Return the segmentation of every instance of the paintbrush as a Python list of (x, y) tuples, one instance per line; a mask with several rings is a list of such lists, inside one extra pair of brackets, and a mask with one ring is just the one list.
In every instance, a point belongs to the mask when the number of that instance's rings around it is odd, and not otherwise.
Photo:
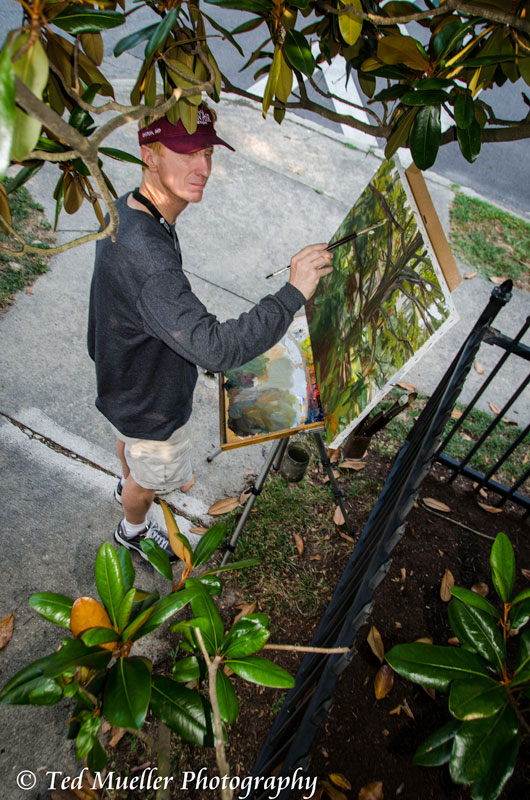
[[(387, 220), (384, 220), (376, 224), (350, 234), (328, 245), (326, 250), (331, 251), (355, 239), (364, 234), (370, 233), (387, 222)], [(265, 280), (276, 276), (290, 269), (290, 264), (266, 276)]]

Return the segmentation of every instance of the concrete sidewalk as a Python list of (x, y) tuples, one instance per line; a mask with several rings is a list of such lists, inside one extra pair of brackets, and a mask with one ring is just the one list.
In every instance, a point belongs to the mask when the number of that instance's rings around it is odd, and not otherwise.
[[(19, 294), (14, 305), (0, 321), (0, 351), (2, 355), (0, 423), (3, 444), (0, 467), (4, 498), (4, 573), (0, 588), (0, 616), (15, 613), (15, 636), (0, 654), (1, 685), (22, 666), (57, 647), (61, 633), (37, 617), (26, 604), (31, 592), (52, 591), (74, 596), (95, 593), (92, 571), (97, 549), (108, 538), (122, 515), (111, 497), (119, 467), (109, 426), (94, 406), (95, 388), (94, 370), (85, 347), (88, 294), (93, 262), (94, 245), (84, 245), (54, 258), (51, 270), (35, 283), (32, 294)], [(219, 105), (219, 133), (237, 149), (234, 154), (219, 148), (214, 157), (214, 171), (201, 206), (186, 209), (177, 226), (187, 273), (199, 298), (222, 319), (238, 315), (271, 289), (279, 288), (283, 276), (272, 285), (263, 276), (289, 261), (292, 254), (308, 243), (328, 240), (379, 165), (380, 153), (352, 148), (342, 137), (293, 116), (279, 126), (242, 102), (225, 100)], [(0, 753), (0, 770), (5, 774), (6, 798), (33, 800), (45, 794), (47, 769), (77, 775), (73, 748), (62, 740), (68, 710), (61, 704), (55, 709), (0, 706), (3, 744)], [(217, 381), (202, 375), (198, 383), (192, 420), (196, 484), (190, 495), (173, 494), (170, 499), (181, 509), (184, 533), (195, 518), (204, 518), (211, 502), (240, 492), (250, 473), (258, 471), (270, 445), (248, 447), (222, 454), (209, 465), (205, 457), (217, 448), (219, 440)], [(463, 283), (453, 296), (462, 318), (408, 378), (422, 391), (430, 392), (489, 298), (493, 285), (477, 278)], [(498, 328), (513, 336), (529, 311), (528, 296), (515, 290), (513, 299), (498, 318)], [(444, 228), (448, 231), (452, 188), (432, 173), (427, 182)], [(76, 217), (61, 216), (59, 243), (96, 227), (87, 204)], [(139, 184), (139, 168), (107, 160), (107, 170), (119, 194)], [(29, 188), (53, 219), (49, 185), (58, 179), (52, 167), (39, 171)], [(136, 127), (131, 124), (112, 136), (107, 145), (137, 153)], [(485, 399), (499, 405), (514, 392), (517, 366)], [(23, 768), (38, 774), (36, 789), (26, 793), (16, 787), (14, 777)], [(152, 587), (158, 580), (147, 566), (137, 560), (139, 586)], [(528, 416), (528, 394), (509, 414), (521, 424)], [(496, 357), (491, 348), (484, 347), (479, 359), (487, 371)], [(122, 95), (127, 94), (128, 81), (118, 81)], [(60, 446), (82, 458), (73, 459), (60, 451)], [(152, 658), (157, 642), (149, 643)]]

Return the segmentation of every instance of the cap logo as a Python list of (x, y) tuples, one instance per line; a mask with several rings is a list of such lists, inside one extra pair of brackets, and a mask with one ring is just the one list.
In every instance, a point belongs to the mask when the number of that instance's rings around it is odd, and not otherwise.
[(211, 119), (210, 114), (202, 109), (198, 108), (197, 119), (197, 124), (200, 125), (207, 125), (210, 123)]

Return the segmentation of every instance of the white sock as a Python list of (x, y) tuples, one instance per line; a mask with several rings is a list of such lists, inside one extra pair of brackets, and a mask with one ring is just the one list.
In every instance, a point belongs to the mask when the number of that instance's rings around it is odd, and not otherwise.
[(127, 538), (132, 538), (136, 536), (145, 530), (147, 524), (147, 520), (139, 524), (133, 524), (129, 522), (124, 518), (122, 522)]
[(120, 486), (123, 488), (125, 484), (126, 480), (126, 479), (123, 475), (120, 479)]

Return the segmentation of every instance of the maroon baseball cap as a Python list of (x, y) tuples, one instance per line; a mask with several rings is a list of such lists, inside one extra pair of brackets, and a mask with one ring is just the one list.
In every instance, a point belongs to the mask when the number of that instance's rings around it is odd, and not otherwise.
[(172, 151), (179, 153), (190, 153), (216, 145), (222, 145), (234, 151), (234, 148), (217, 136), (215, 129), (212, 115), (208, 109), (199, 107), (197, 118), (197, 128), (193, 134), (189, 134), (180, 119), (176, 125), (169, 122), (165, 116), (138, 131), (139, 145), (146, 144), (159, 141)]

